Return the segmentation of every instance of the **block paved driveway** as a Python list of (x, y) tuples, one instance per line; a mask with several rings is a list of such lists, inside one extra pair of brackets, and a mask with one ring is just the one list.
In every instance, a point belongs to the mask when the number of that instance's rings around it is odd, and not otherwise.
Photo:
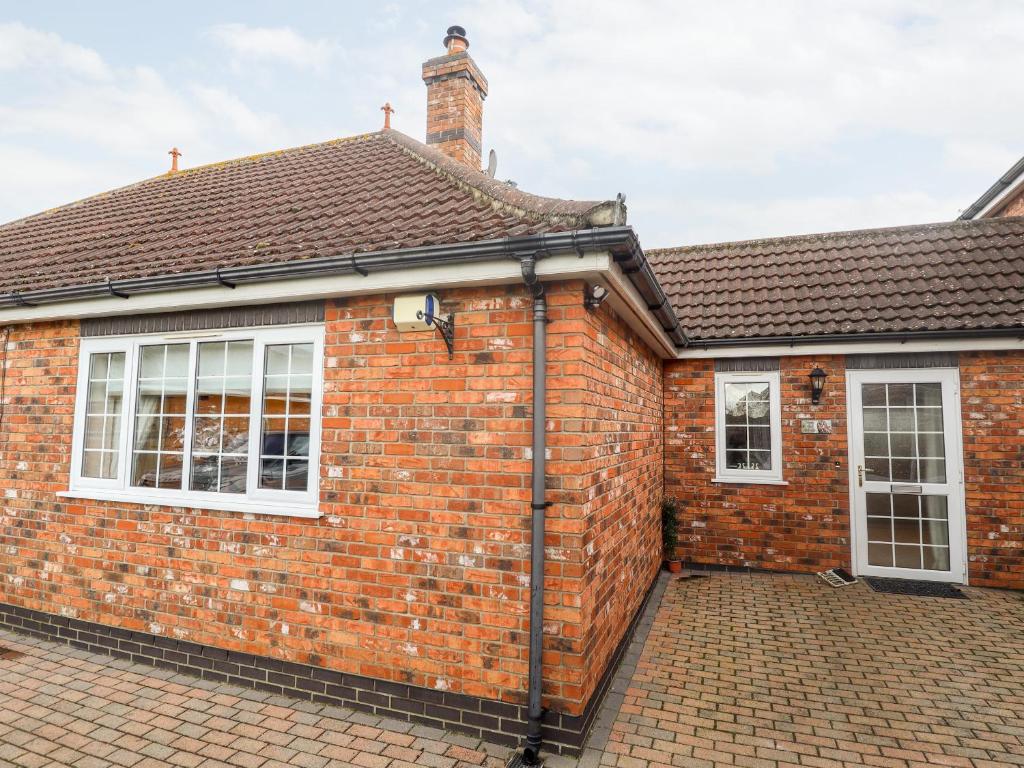
[[(1024, 766), (1024, 593), (967, 588), (968, 601), (877, 595), (862, 584), (835, 590), (812, 577), (714, 574), (668, 583), (632, 677), (625, 667), (578, 768), (668, 768), (726, 766), (878, 766), (900, 768), (931, 766)], [(24, 655), (0, 659), (0, 768), (16, 766), (266, 768), (289, 766), (358, 766), (362, 768), (505, 766), (509, 750), (433, 729), (203, 681), (0, 631), (0, 645)], [(575, 766), (576, 760), (552, 758), (548, 768)]]
[(229, 686), (211, 683), (149, 667), (82, 652), (66, 646), (0, 631), (0, 646), (24, 654), (15, 658), (0, 658), (0, 766), (71, 766), (75, 768), (183, 766), (187, 768), (269, 768), (341, 766), (381, 768), (505, 766), (507, 750), (437, 730)]
[(785, 766), (1024, 766), (1024, 592), (965, 588), (969, 601), (876, 594), (862, 583), (834, 590), (812, 576), (710, 574), (702, 578), (670, 582), (603, 753), (590, 755), (599, 765), (632, 768), (699, 766), (748, 766), (755, 768)]

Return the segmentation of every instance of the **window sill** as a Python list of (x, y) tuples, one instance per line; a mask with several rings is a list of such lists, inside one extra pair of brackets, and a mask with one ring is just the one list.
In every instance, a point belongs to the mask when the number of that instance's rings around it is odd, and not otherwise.
[(317, 507), (312, 507), (307, 504), (281, 503), (235, 499), (216, 500), (202, 499), (191, 499), (179, 497), (170, 498), (159, 494), (131, 493), (115, 490), (93, 489), (61, 491), (56, 494), (59, 498), (117, 502), (124, 502), (149, 506), (173, 507), (198, 510), (224, 511), (267, 516), (279, 516), (312, 519), (317, 519), (323, 516)]
[(731, 484), (748, 485), (752, 484), (761, 485), (766, 485), (787, 486), (790, 484), (786, 481), (777, 479), (759, 478), (744, 478), (722, 477), (716, 477), (711, 480), (712, 483), (721, 484)]

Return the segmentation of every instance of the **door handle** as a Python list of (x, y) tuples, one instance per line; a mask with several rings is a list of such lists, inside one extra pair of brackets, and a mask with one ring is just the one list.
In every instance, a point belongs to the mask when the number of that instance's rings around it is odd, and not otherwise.
[(858, 486), (863, 487), (864, 479), (864, 469), (863, 465), (857, 465), (857, 474)]

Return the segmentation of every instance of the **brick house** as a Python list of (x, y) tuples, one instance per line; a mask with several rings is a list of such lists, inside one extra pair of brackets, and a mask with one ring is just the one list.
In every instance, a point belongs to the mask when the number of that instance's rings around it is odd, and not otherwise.
[[(537, 197), (480, 171), (483, 103), (489, 86), (468, 52), (464, 30), (452, 27), (444, 55), (423, 64), (428, 100), (426, 144), (390, 130), (171, 173), (0, 227), (0, 361), (0, 624), (204, 676), (514, 741), (577, 753), (661, 564), (660, 512), (665, 493), (683, 502), (681, 554), (689, 562), (806, 571), (841, 565), (865, 572), (1024, 588), (1022, 435), (1024, 220), (1011, 216), (933, 225), (644, 252), (621, 199), (585, 202)], [(809, 372), (825, 373), (823, 390), (812, 405)], [(401, 314), (408, 301), (422, 302), (419, 318)]]
[[(1009, 217), (670, 249), (648, 253), (690, 339), (689, 346), (665, 366), (665, 493), (678, 497), (687, 513), (681, 523), (680, 556), (690, 562), (811, 572), (841, 565), (858, 574), (1024, 588), (1024, 285), (1024, 218)], [(811, 373), (824, 374), (822, 392), (813, 397)]]

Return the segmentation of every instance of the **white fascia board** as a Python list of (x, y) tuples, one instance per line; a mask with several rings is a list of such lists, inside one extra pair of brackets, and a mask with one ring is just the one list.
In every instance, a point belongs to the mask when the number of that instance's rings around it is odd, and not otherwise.
[(673, 340), (660, 325), (633, 284), (625, 275), (619, 265), (608, 254), (608, 266), (601, 275), (595, 276), (595, 281), (600, 283), (610, 290), (607, 304), (663, 358), (674, 358), (678, 353), (678, 349)]
[(677, 359), (698, 359), (829, 355), (846, 354), (885, 354), (890, 353), (1019, 350), (1024, 350), (1024, 339), (1012, 337), (993, 337), (947, 339), (909, 340), (905, 342), (884, 341), (874, 342), (843, 342), (757, 345), (754, 341), (748, 346), (713, 347), (706, 349), (700, 348), (698, 341), (694, 346), (678, 351)]
[[(104, 297), (38, 305), (33, 307), (15, 307), (0, 310), (0, 324), (96, 317), (107, 317), (132, 314), (239, 306), (397, 292), (425, 291), (437, 288), (454, 288), (522, 282), (519, 260), (505, 259), (482, 262), (410, 267), (373, 272), (366, 276), (351, 274), (241, 284), (233, 289), (217, 285), (207, 287), (136, 294), (128, 298)], [(537, 274), (545, 278), (565, 275), (570, 278), (581, 273), (587, 274), (608, 264), (607, 254), (596, 254), (554, 256), (537, 262)]]
[(982, 209), (971, 218), (974, 220), (988, 218), (999, 210), (1007, 201), (1023, 191), (1024, 191), (1024, 173), (1016, 181), (1006, 188)]
[[(522, 283), (521, 265), (517, 259), (497, 259), (492, 261), (424, 266), (376, 271), (366, 276), (352, 274), (241, 284), (233, 289), (217, 285), (207, 287), (138, 294), (127, 298), (109, 297), (0, 309), (0, 325), (21, 323), (240, 306), (388, 293), (412, 292)], [(648, 310), (637, 292), (607, 251), (590, 251), (580, 255), (575, 253), (554, 255), (538, 260), (536, 274), (545, 281), (580, 279), (603, 284), (611, 290), (607, 302), (663, 357), (675, 356), (675, 346)]]

